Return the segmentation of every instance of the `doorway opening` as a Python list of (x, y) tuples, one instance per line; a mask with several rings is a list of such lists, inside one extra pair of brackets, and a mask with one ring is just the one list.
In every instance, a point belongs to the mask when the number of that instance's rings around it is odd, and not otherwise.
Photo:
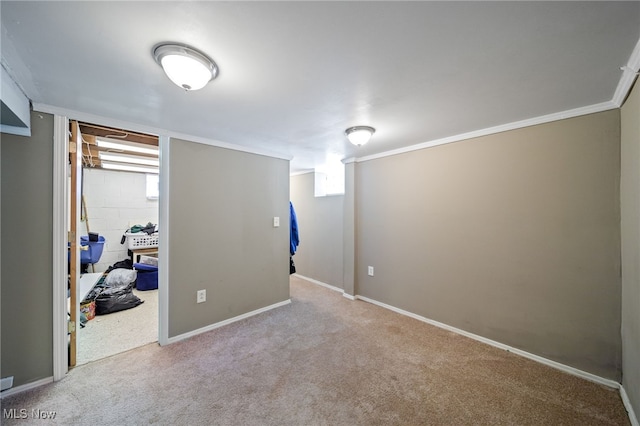
[(69, 264), (69, 312), (76, 327), (69, 340), (69, 367), (80, 365), (151, 343), (158, 341), (158, 268), (159, 198), (158, 183), (159, 171), (158, 156), (159, 140), (157, 136), (85, 122), (71, 122), (72, 132), (75, 125), (77, 143), (76, 176), (74, 181), (73, 154), (70, 154), (72, 172), (69, 181), (69, 194), (70, 212), (69, 229), (79, 236), (77, 271)]

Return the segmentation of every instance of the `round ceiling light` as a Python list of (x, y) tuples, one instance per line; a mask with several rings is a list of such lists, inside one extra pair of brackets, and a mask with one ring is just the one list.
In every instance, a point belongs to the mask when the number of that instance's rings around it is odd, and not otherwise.
[(345, 133), (350, 142), (356, 146), (360, 146), (366, 144), (375, 132), (375, 128), (368, 126), (356, 126), (346, 129)]
[(153, 51), (153, 55), (156, 62), (161, 65), (169, 79), (177, 85), (187, 91), (201, 89), (210, 81), (216, 77), (218, 73), (218, 67), (213, 61), (204, 54), (189, 46), (183, 44), (173, 43), (162, 43), (154, 47)]

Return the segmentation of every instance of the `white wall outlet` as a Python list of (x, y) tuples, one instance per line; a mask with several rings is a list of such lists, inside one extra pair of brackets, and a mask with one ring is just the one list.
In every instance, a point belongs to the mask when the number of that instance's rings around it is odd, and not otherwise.
[(368, 266), (368, 275), (370, 276), (374, 276), (374, 267), (372, 266)]
[(273, 220), (273, 227), (279, 227), (280, 225), (280, 218), (278, 217), (274, 217)]
[(202, 303), (206, 301), (206, 290), (202, 289), (204, 290), (201, 290), (197, 291), (197, 303)]

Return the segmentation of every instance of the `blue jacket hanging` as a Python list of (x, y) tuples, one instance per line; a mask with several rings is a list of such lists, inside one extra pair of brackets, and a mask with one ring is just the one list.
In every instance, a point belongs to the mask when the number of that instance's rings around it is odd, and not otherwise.
[(294, 208), (290, 201), (290, 255), (294, 255), (296, 251), (299, 244), (299, 236), (297, 218)]

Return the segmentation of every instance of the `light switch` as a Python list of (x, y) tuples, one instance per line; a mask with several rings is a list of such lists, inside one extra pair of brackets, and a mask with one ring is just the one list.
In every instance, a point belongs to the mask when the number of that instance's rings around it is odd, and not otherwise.
[(279, 227), (280, 225), (280, 218), (278, 217), (274, 217), (273, 220), (273, 227)]

